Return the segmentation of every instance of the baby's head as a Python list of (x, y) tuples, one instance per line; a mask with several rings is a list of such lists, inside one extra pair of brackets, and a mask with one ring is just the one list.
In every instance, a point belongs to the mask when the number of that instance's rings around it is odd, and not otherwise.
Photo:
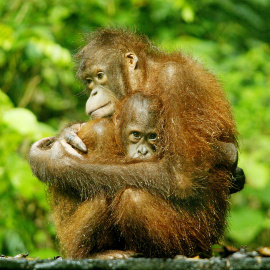
[(123, 146), (125, 153), (126, 157), (139, 160), (148, 160), (152, 158), (157, 155), (156, 149), (158, 141), (158, 126), (160, 115), (161, 107), (161, 103), (158, 97), (154, 96), (146, 95), (139, 93), (134, 93), (130, 98), (123, 100), (124, 103), (118, 116), (120, 132), (121, 142)]

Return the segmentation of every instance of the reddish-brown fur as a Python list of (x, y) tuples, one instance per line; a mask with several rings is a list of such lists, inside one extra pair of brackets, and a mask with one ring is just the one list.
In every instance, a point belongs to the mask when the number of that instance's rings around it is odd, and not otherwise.
[(119, 159), (124, 157), (122, 146), (117, 140), (116, 133), (116, 128), (111, 118), (100, 118), (102, 119), (97, 119), (87, 122), (78, 133), (78, 135), (83, 141), (87, 148), (88, 152), (84, 155), (90, 163), (94, 163), (98, 160), (103, 163), (116, 162), (121, 160)]
[[(111, 163), (107, 165), (98, 159), (89, 165), (88, 160), (72, 157), (57, 150), (62, 160), (57, 165), (49, 153), (30, 153), (30, 163), (33, 171), (41, 181), (51, 181), (54, 203), (55, 222), (61, 244), (67, 257), (76, 258), (94, 257), (109, 250), (134, 251), (150, 257), (172, 257), (178, 254), (190, 256), (202, 251), (208, 251), (213, 243), (217, 243), (224, 233), (229, 202), (229, 193), (231, 172), (224, 166), (215, 166), (217, 153), (214, 146), (217, 142), (229, 142), (237, 145), (236, 138), (237, 133), (229, 104), (216, 78), (190, 57), (184, 56), (181, 52), (165, 53), (156, 48), (146, 39), (124, 30), (104, 29), (93, 34), (90, 38), (89, 43), (78, 55), (78, 59), (81, 63), (78, 74), (82, 74), (92, 60), (103, 60), (109, 52), (114, 59), (113, 66), (121, 69), (125, 91), (131, 93), (141, 88), (146, 93), (157, 95), (161, 99), (163, 106), (162, 146), (163, 158), (157, 161), (122, 164)], [(123, 56), (127, 52), (134, 52), (139, 60), (135, 72), (130, 72)], [(115, 87), (121, 87), (119, 73), (116, 77)]]
[[(63, 251), (68, 257), (80, 258), (89, 256), (93, 247), (91, 243), (93, 238), (98, 237), (100, 247), (95, 251), (103, 250), (105, 245), (111, 246), (110, 248), (124, 249), (124, 245), (119, 243), (120, 235), (113, 223), (113, 216), (110, 212), (113, 204), (111, 199), (105, 195), (96, 197), (94, 200), (87, 200), (82, 202), (74, 197), (70, 197), (64, 194), (54, 187), (51, 188), (52, 198), (52, 207), (54, 215), (54, 220), (57, 231), (57, 235), (60, 240)], [(79, 136), (87, 147), (88, 152), (84, 156), (90, 164), (98, 161), (100, 164), (131, 163), (136, 161), (125, 157), (124, 150), (125, 147), (122, 136), (122, 129), (126, 127), (129, 123), (132, 110), (136, 110), (128, 95), (118, 106), (113, 118), (98, 119), (87, 122), (78, 133)], [(162, 106), (159, 100), (156, 96), (148, 96), (138, 93), (133, 96), (133, 100), (144, 99), (148, 101), (147, 106), (142, 109), (147, 109), (147, 113), (154, 112), (161, 116), (162, 112)], [(105, 230), (96, 236), (94, 232), (90, 237), (89, 233), (89, 229), (93, 227), (97, 227), (103, 224)], [(151, 161), (156, 160), (161, 157), (162, 150), (158, 149), (156, 153), (151, 159)], [(161, 124), (158, 118), (156, 124), (158, 128)], [(88, 234), (88, 240), (81, 237)], [(118, 202), (118, 200), (114, 200), (114, 203)], [(88, 224), (91, 220), (91, 225)]]

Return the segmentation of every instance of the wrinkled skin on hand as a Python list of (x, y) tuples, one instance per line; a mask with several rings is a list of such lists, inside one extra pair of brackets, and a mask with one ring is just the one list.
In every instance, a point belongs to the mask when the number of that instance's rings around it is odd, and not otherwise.
[(82, 123), (77, 123), (65, 128), (61, 133), (59, 137), (59, 140), (62, 145), (67, 152), (76, 156), (78, 156), (78, 151), (74, 150), (76, 149), (82, 152), (87, 152), (87, 149), (85, 145), (82, 141), (77, 135), (79, 131), (84, 124)]

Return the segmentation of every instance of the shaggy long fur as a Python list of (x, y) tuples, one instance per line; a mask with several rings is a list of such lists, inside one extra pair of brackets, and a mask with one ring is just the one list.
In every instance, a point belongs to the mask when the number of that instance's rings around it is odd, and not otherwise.
[[(219, 142), (228, 142), (237, 145), (236, 137), (237, 133), (229, 104), (216, 78), (190, 57), (184, 55), (180, 52), (166, 53), (153, 46), (149, 40), (130, 31), (106, 28), (91, 34), (87, 45), (77, 55), (79, 77), (89, 65), (101, 63), (110, 59), (111, 65), (109, 69), (112, 75), (112, 91), (123, 90), (127, 95), (143, 88), (144, 93), (157, 95), (163, 104), (162, 125), (162, 144), (163, 158), (156, 161), (123, 164), (115, 163), (113, 159), (108, 165), (97, 159), (90, 164), (87, 160), (69, 156), (58, 147), (58, 152), (44, 151), (29, 153), (30, 165), (35, 175), (42, 181), (50, 183), (54, 202), (55, 222), (61, 245), (67, 257), (76, 258), (90, 257), (94, 254), (112, 249), (131, 250), (152, 257), (172, 257), (178, 254), (190, 256), (202, 251), (209, 251), (212, 244), (217, 243), (224, 233), (229, 204), (230, 172), (225, 166), (216, 166), (217, 150), (212, 146)], [(124, 55), (129, 52), (135, 53), (139, 59), (135, 72), (131, 74), (125, 61)]]

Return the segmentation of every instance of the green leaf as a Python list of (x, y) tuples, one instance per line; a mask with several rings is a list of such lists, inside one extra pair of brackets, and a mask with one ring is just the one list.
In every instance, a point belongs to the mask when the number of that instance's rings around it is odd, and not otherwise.
[(247, 207), (243, 207), (238, 209), (232, 210), (231, 214), (231, 218), (229, 220), (230, 231), (229, 231), (228, 235), (234, 240), (243, 245), (250, 243), (257, 235), (264, 226), (263, 225), (266, 218), (263, 212), (259, 210), (254, 210)]
[(59, 252), (53, 249), (47, 248), (48, 249), (42, 248), (37, 250), (36, 249), (30, 252), (29, 256), (33, 258), (46, 259), (53, 259), (55, 257), (60, 255)]
[(0, 24), (0, 49), (1, 47), (6, 51), (7, 51), (11, 49), (13, 44), (13, 31), (12, 27), (9, 26), (4, 24)]
[(26, 109), (22, 108), (13, 108), (15, 109), (8, 110), (3, 113), (3, 122), (7, 123), (9, 126), (11, 128), (23, 135), (34, 134), (37, 129), (37, 120), (35, 115), (30, 111)]
[(14, 107), (9, 97), (0, 89), (0, 105), (1, 103), (0, 110), (0, 117), (2, 112), (3, 113), (6, 110), (10, 109)]
[(268, 165), (263, 163), (259, 160), (256, 159), (252, 153), (241, 153), (240, 158), (239, 166), (243, 168), (245, 172), (247, 177), (247, 181), (252, 187), (257, 188), (265, 188), (269, 183), (270, 174), (270, 170)]
[(8, 254), (12, 254), (14, 256), (20, 253), (25, 252), (27, 251), (22, 238), (16, 230), (8, 230), (5, 234), (5, 244), (7, 248), (8, 252)]
[(44, 198), (44, 187), (42, 183), (36, 178), (33, 175), (30, 169), (28, 162), (21, 157), (16, 153), (12, 153), (7, 157), (6, 162), (6, 168), (7, 174), (9, 177), (11, 183), (15, 190), (25, 198), (29, 200), (37, 197)]
[(194, 21), (194, 17), (195, 15), (193, 9), (189, 6), (185, 6), (182, 10), (182, 18), (183, 18), (185, 22), (190, 23)]

